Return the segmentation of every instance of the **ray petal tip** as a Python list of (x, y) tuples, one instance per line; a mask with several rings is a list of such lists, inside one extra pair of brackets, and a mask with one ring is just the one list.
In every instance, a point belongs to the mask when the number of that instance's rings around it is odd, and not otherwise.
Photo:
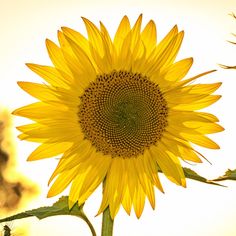
[(86, 24), (91, 22), (91, 21), (87, 19), (88, 18), (82, 16), (81, 18), (85, 24), (86, 26)]
[(154, 21), (154, 20), (151, 19), (148, 23), (148, 24), (155, 25), (156, 25)]
[(49, 190), (46, 197), (49, 198), (53, 197), (54, 196), (52, 191)]
[(68, 30), (69, 30), (69, 28), (65, 26), (62, 26), (61, 28), (62, 32), (64, 32)]
[(124, 15), (120, 22), (129, 22), (129, 19), (127, 15)]
[(58, 37), (63, 34), (62, 31), (58, 30), (57, 29), (57, 33)]
[(32, 162), (30, 161), (34, 161), (36, 160), (32, 158), (34, 157), (30, 155), (26, 160), (27, 161)]
[(178, 31), (178, 27), (176, 23), (173, 28), (173, 30)]
[(52, 42), (51, 41), (51, 40), (47, 38), (45, 40), (46, 45)]
[(185, 31), (183, 30), (179, 32), (179, 36), (180, 34), (183, 38), (184, 37)]
[(22, 88), (26, 82), (22, 81), (17, 81), (17, 85)]

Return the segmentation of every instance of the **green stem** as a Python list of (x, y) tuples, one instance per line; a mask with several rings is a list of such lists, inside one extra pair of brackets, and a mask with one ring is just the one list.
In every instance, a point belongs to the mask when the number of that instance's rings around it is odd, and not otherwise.
[(102, 224), (102, 232), (101, 236), (112, 236), (113, 234), (113, 224), (114, 222), (112, 218), (111, 217), (109, 207), (107, 207), (103, 213)]
[(92, 234), (92, 236), (96, 236), (96, 232), (92, 224), (89, 220), (86, 215), (83, 215), (83, 219), (88, 225)]

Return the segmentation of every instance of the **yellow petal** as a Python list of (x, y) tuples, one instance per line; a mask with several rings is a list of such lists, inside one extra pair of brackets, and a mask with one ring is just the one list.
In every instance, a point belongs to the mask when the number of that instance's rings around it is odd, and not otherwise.
[[(93, 64), (89, 57), (87, 55), (85, 51), (81, 48), (72, 40), (68, 37), (66, 35), (66, 39), (70, 45), (76, 57), (76, 58), (75, 62), (72, 61), (75, 59), (71, 58), (70, 60), (70, 56), (65, 53), (65, 54), (67, 57), (68, 62), (72, 64), (71, 66), (71, 68), (74, 62), (75, 63), (72, 69), (73, 72), (74, 70), (74, 74), (80, 75), (78, 76), (81, 77), (81, 80), (77, 82), (84, 84), (87, 83), (88, 83), (94, 80), (95, 80), (96, 74)], [(79, 76), (82, 75), (84, 76)], [(85, 80), (87, 81), (82, 81)], [(84, 85), (87, 86), (89, 85)]]
[[(74, 56), (73, 52), (69, 44), (66, 39), (65, 34), (60, 31), (58, 31), (58, 39), (60, 46), (60, 47), (62, 51), (64, 57), (64, 52), (68, 52), (66, 53), (70, 55), (70, 56)], [(68, 66), (70, 66), (69, 63)]]
[(111, 167), (108, 172), (106, 179), (106, 184), (105, 188), (107, 188), (109, 205), (111, 217), (114, 219), (114, 218), (118, 211), (122, 200), (122, 196), (124, 195), (124, 189), (125, 191), (124, 185), (126, 184), (124, 180), (124, 174), (123, 176), (124, 170), (124, 164), (125, 160), (122, 158), (113, 158), (112, 162)]
[(135, 168), (136, 168), (136, 164), (134, 163), (138, 160), (132, 158), (128, 158), (125, 163), (127, 178), (127, 182), (128, 190), (131, 200), (132, 201), (133, 201), (135, 190), (138, 186), (139, 182), (138, 181), (138, 174)]
[(124, 40), (129, 32), (130, 32), (131, 28), (130, 29), (130, 24), (129, 20), (127, 16), (124, 16), (122, 20), (121, 21), (114, 38), (114, 45), (118, 53), (119, 51), (120, 53), (120, 50)]
[(213, 123), (194, 122), (190, 120), (191, 121), (187, 121), (186, 120), (185, 125), (188, 127), (196, 129), (197, 131), (203, 134), (208, 134), (224, 131), (224, 129), (221, 125)]
[(221, 98), (221, 95), (209, 95), (204, 98), (197, 101), (193, 103), (185, 104), (181, 104), (174, 106), (173, 105), (174, 109), (179, 110), (186, 110), (184, 111), (193, 110), (199, 110), (203, 108), (207, 107), (211, 105), (217, 101)]
[(20, 140), (26, 140), (32, 142), (42, 143), (47, 141), (49, 139), (45, 138), (32, 137), (26, 134), (23, 133), (17, 136)]
[(101, 33), (105, 42), (107, 46), (111, 52), (112, 54), (113, 52), (113, 44), (112, 39), (111, 39), (109, 34), (106, 28), (102, 22), (100, 22), (100, 25)]
[(160, 191), (164, 193), (164, 191), (162, 187), (161, 183), (158, 176), (158, 169), (155, 161), (152, 157), (149, 151), (147, 150), (145, 154), (144, 163), (144, 167), (145, 165), (146, 172), (149, 176), (149, 177), (152, 182)]
[(142, 21), (142, 14), (140, 14), (134, 25), (132, 29), (133, 34), (135, 35), (139, 35), (140, 33)]
[(135, 50), (135, 47), (139, 38), (140, 38), (140, 34), (142, 19), (142, 14), (140, 14), (140, 15), (135, 23), (135, 25), (133, 27), (131, 31), (132, 37), (131, 47), (131, 51)]
[(86, 169), (81, 172), (77, 172), (77, 174), (75, 178), (74, 178), (70, 189), (69, 198), (69, 208), (70, 210), (73, 206), (78, 200), (79, 192), (83, 183), (87, 173), (88, 173), (90, 169)]
[(154, 22), (152, 20), (148, 22), (148, 23), (145, 27), (141, 34), (141, 38), (144, 44), (147, 51), (147, 56), (149, 56), (149, 55), (152, 51), (156, 45), (157, 41), (156, 42), (157, 38), (156, 26)]
[(184, 78), (188, 72), (192, 65), (193, 61), (193, 59), (191, 58), (187, 58), (172, 64), (169, 68), (168, 66), (167, 72), (164, 77), (167, 80), (173, 82), (178, 81)]
[(87, 199), (103, 181), (106, 175), (110, 165), (111, 161), (111, 157), (107, 156), (105, 156), (101, 153), (97, 153), (87, 159), (85, 163), (84, 161), (79, 168), (79, 170), (84, 168), (85, 169), (90, 168), (90, 170), (84, 179), (83, 183), (81, 187), (79, 195), (78, 200), (79, 205), (83, 204)]
[(59, 124), (52, 126), (48, 126), (37, 123), (33, 124), (25, 125), (17, 127), (17, 129), (24, 133), (26, 135), (32, 138), (47, 139), (56, 139), (54, 140), (58, 142), (61, 141), (71, 141), (71, 139), (75, 139), (76, 138), (78, 140), (82, 138), (81, 136), (81, 132), (78, 125), (74, 124), (75, 125), (68, 125)]
[[(87, 81), (84, 81), (88, 77), (84, 76), (79, 82), (81, 83), (78, 83), (78, 78), (80, 78), (82, 74), (87, 74), (83, 72), (87, 72), (88, 75), (90, 71), (87, 67), (86, 61), (83, 61), (83, 58), (80, 58), (80, 54), (77, 58), (76, 52), (72, 49), (72, 47), (69, 42), (69, 41), (76, 45), (76, 43), (68, 37), (61, 32), (59, 30), (58, 34), (58, 38), (61, 48), (61, 50), (63, 54), (63, 56), (66, 62), (68, 67), (73, 75), (74, 81), (72, 81), (80, 85), (83, 85), (83, 88), (86, 88), (88, 86), (89, 82), (86, 84)], [(84, 56), (86, 56), (86, 60), (87, 59), (87, 55)], [(83, 50), (84, 55), (85, 54), (84, 52)], [(70, 86), (73, 87), (73, 85)]]
[(177, 86), (181, 87), (192, 82), (201, 77), (214, 72), (217, 70), (212, 70), (210, 71), (206, 71), (208, 72), (201, 73), (188, 79), (186, 79), (184, 80), (179, 82), (176, 86), (177, 88)]
[(208, 121), (215, 122), (219, 122), (219, 119), (214, 115), (209, 113), (203, 112), (197, 112), (198, 115), (208, 120)]
[(88, 55), (89, 58), (91, 58), (89, 45), (88, 41), (83, 35), (76, 31), (67, 27), (62, 27), (62, 30), (65, 35), (71, 39), (81, 48), (85, 51), (86, 55)]
[(175, 25), (166, 36), (162, 39), (160, 43), (159, 42), (155, 49), (150, 55), (148, 59), (148, 61), (154, 61), (157, 57), (158, 59), (158, 55), (162, 54), (163, 51), (166, 50), (167, 47), (170, 43), (175, 38), (178, 33), (178, 29), (176, 25)]
[(168, 116), (168, 121), (171, 122), (180, 123), (184, 123), (188, 121), (197, 122), (204, 122), (208, 123), (213, 122), (218, 122), (219, 120), (214, 115), (207, 113), (202, 112), (186, 111), (180, 111), (170, 110)]
[[(147, 194), (150, 202), (153, 208), (154, 206), (155, 208), (155, 199), (153, 190), (153, 186), (150, 182), (150, 178), (146, 176), (148, 175), (145, 168), (144, 163), (143, 156), (140, 156), (136, 158), (135, 165), (135, 169), (137, 172), (138, 179), (139, 181), (139, 185), (140, 183), (142, 187), (145, 194)], [(147, 170), (149, 172), (151, 170)], [(150, 175), (150, 173), (149, 173), (149, 177)]]
[[(72, 83), (73, 79), (69, 77), (69, 74), (65, 79), (58, 71), (58, 70), (53, 67), (40, 65), (28, 63), (26, 65), (33, 71), (41, 77), (50, 84), (57, 87), (66, 87), (68, 88), (70, 83)], [(70, 78), (69, 80), (67, 79)]]
[(61, 50), (56, 44), (51, 41), (47, 39), (46, 41), (46, 45), (48, 52), (49, 56), (55, 67), (61, 70), (66, 72), (67, 74), (71, 75), (71, 71), (70, 71), (64, 58), (63, 54)]
[(32, 119), (32, 120), (37, 119), (44, 119), (48, 117), (61, 117), (68, 111), (64, 106), (55, 108), (56, 107), (40, 102), (38, 102), (19, 108), (12, 112), (13, 115), (21, 116)]
[(30, 82), (18, 82), (18, 85), (25, 91), (32, 96), (42, 101), (53, 100), (58, 100), (56, 94), (51, 90), (49, 86), (44, 85)]
[(173, 138), (174, 139), (168, 139), (164, 137), (163, 136), (162, 141), (170, 152), (172, 152), (175, 156), (183, 159), (184, 160), (191, 161), (199, 163), (203, 162), (201, 160), (195, 152), (193, 148), (186, 142), (182, 141), (182, 143), (178, 142)]
[(199, 157), (193, 150), (189, 149), (179, 146), (180, 156), (183, 160), (192, 161), (198, 163), (202, 163), (202, 161)]
[(128, 215), (130, 215), (132, 207), (132, 201), (128, 187), (126, 186), (124, 193), (124, 195), (122, 201), (122, 205)]
[(82, 18), (83, 20), (87, 30), (89, 41), (94, 49), (99, 53), (102, 58), (104, 54), (103, 45), (103, 44), (100, 32), (96, 26), (90, 21), (87, 19), (83, 17)]
[(141, 218), (140, 217), (143, 211), (145, 203), (145, 194), (141, 186), (138, 186), (136, 189), (134, 196), (133, 205), (135, 213), (137, 218)]
[(63, 156), (61, 157), (59, 162), (55, 170), (49, 180), (49, 182), (48, 184), (60, 173), (64, 171), (66, 171), (73, 168), (74, 166), (78, 166), (86, 160), (90, 156), (95, 152), (95, 150), (91, 148), (91, 144), (90, 141), (84, 140), (80, 142), (73, 146), (65, 152)]
[(191, 142), (196, 144), (200, 146), (212, 149), (218, 149), (220, 148), (218, 144), (217, 144), (209, 138), (203, 135), (195, 135), (184, 133), (182, 135)]
[(42, 144), (31, 153), (27, 160), (30, 161), (42, 159), (47, 158), (54, 156), (56, 156), (62, 153), (71, 147), (72, 143), (68, 142), (64, 142), (60, 143), (44, 143)]
[(164, 96), (164, 97), (167, 101), (169, 107), (175, 107), (177, 103), (177, 106), (181, 106), (185, 104), (193, 104), (198, 101), (203, 99), (208, 96), (210, 95), (206, 94), (193, 94), (186, 92), (177, 92), (173, 91), (170, 93), (166, 93)]
[(172, 63), (173, 63), (178, 53), (183, 40), (184, 35), (184, 31), (179, 32), (176, 36), (176, 42), (174, 43), (174, 47), (172, 49), (170, 54), (167, 49), (166, 51), (169, 55), (167, 59), (165, 60), (163, 60), (163, 65), (160, 65), (160, 67), (163, 66), (168, 66)]
[(200, 84), (190, 85), (186, 86), (181, 89), (183, 93), (184, 91), (185, 93), (185, 91), (192, 94), (211, 94), (217, 90), (221, 85), (223, 83), (219, 82), (218, 83), (206, 84)]
[[(61, 32), (59, 30), (58, 35), (58, 37), (61, 47), (62, 52), (65, 60), (70, 70), (73, 75), (74, 81), (73, 81), (76, 87), (82, 86), (83, 89), (87, 87), (88, 86), (91, 79), (87, 79), (92, 76), (92, 79), (95, 75), (95, 72), (91, 62), (90, 61), (88, 57), (82, 49), (72, 40)], [(73, 48), (76, 47), (80, 49), (76, 50)], [(70, 87), (73, 87), (72, 83)]]
[[(83, 200), (86, 200), (91, 193), (89, 188), (87, 192), (82, 193), (83, 195), (81, 200), (81, 190), (84, 184), (88, 183), (88, 176), (91, 176), (91, 173), (93, 173), (93, 169), (91, 164), (91, 159), (94, 155), (95, 157), (95, 150), (92, 151), (94, 152), (89, 152), (88, 155), (86, 155), (87, 158), (83, 160), (80, 159), (80, 163), (75, 163), (74, 162), (74, 166), (77, 166), (77, 173), (76, 177), (73, 181), (70, 191), (69, 196), (69, 207), (72, 207), (74, 203), (78, 201), (79, 205), (83, 204)], [(79, 158), (81, 153), (75, 153), (80, 155), (78, 156), (74, 155), (74, 161), (76, 162), (77, 160), (75, 159)], [(96, 188), (100, 182), (98, 182), (97, 181), (95, 185), (89, 187)], [(105, 171), (106, 171), (106, 169), (102, 170)]]
[(48, 193), (47, 197), (52, 197), (57, 195), (61, 193), (71, 182), (75, 177), (77, 173), (77, 167), (74, 168), (68, 171), (66, 171), (60, 174), (56, 180), (51, 187)]
[(173, 39), (178, 33), (178, 28), (176, 24), (163, 39), (162, 39), (160, 43), (158, 43), (158, 45), (156, 49), (156, 53), (158, 54), (160, 50), (162, 50), (166, 48), (167, 46)]
[(100, 207), (96, 216), (100, 214), (108, 207), (109, 203), (108, 197), (109, 193), (109, 190), (106, 186), (106, 180), (103, 184), (103, 188), (102, 201)]
[(129, 70), (127, 69), (131, 68), (132, 60), (132, 54), (130, 49), (131, 47), (131, 33), (128, 33), (122, 44), (120, 53), (118, 54), (117, 65), (114, 65), (116, 70)]
[(174, 61), (175, 58), (179, 50), (180, 46), (182, 42), (183, 36), (184, 35), (183, 31), (178, 34), (174, 36), (172, 40), (165, 46), (167, 47), (160, 48), (158, 52), (155, 56), (154, 59), (148, 59), (149, 63), (149, 65), (146, 70), (146, 73), (149, 75), (154, 75), (152, 74), (164, 68), (161, 67), (167, 66)]
[(100, 22), (101, 35), (103, 39), (104, 50), (104, 54), (103, 63), (105, 63), (108, 68), (107, 67), (107, 72), (111, 71), (112, 70), (112, 66), (117, 57), (116, 52), (114, 48), (114, 46), (109, 34), (106, 28), (103, 24), (104, 23)]
[[(146, 172), (144, 170), (143, 166), (139, 164), (139, 165), (136, 166), (136, 169), (138, 173), (139, 181), (145, 194), (146, 194), (151, 205), (154, 210), (155, 208), (155, 198), (153, 184), (152, 184), (150, 179)], [(150, 173), (150, 170), (149, 171)]]
[(151, 146), (150, 150), (152, 155), (156, 160), (161, 169), (168, 179), (169, 179), (173, 182), (179, 185), (183, 185), (182, 180), (184, 177), (182, 174), (181, 169), (182, 168), (179, 162), (177, 157), (175, 157), (168, 152), (166, 151), (166, 147), (164, 147), (160, 142), (157, 148), (155, 145)]

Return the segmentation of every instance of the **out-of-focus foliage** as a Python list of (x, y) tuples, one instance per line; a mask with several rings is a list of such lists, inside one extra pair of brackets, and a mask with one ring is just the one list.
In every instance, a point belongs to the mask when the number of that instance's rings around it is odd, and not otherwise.
[(36, 184), (34, 184), (20, 173), (16, 172), (16, 157), (14, 144), (11, 133), (13, 127), (11, 124), (10, 114), (5, 110), (0, 112), (0, 172), (0, 215), (17, 210), (23, 202), (25, 203), (27, 199), (27, 201), (38, 193), (38, 188), (37, 190)]

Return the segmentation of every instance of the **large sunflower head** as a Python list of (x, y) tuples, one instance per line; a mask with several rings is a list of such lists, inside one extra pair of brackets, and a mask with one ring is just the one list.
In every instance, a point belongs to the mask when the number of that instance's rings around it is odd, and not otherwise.
[(47, 83), (41, 84), (26, 82), (19, 82), (19, 87), (40, 101), (15, 110), (13, 114), (31, 119), (33, 123), (18, 127), (21, 132), (20, 139), (42, 143), (29, 157), (28, 160), (36, 160), (55, 156), (62, 154), (59, 163), (51, 177), (49, 182), (56, 178), (49, 191), (48, 196), (54, 196), (60, 193), (70, 184), (69, 203), (70, 208), (77, 202), (81, 205), (103, 181), (104, 182), (103, 197), (99, 213), (109, 207), (112, 218), (116, 215), (121, 204), (129, 215), (133, 205), (136, 214), (139, 218), (143, 210), (146, 196), (154, 209), (155, 205), (154, 186), (163, 191), (158, 175), (158, 171), (162, 171), (168, 179), (177, 184), (185, 187), (186, 183), (180, 160), (196, 162), (201, 162), (201, 154), (192, 147), (192, 143), (211, 149), (219, 149), (218, 145), (206, 136), (206, 134), (222, 131), (222, 127), (216, 123), (218, 119), (213, 115), (199, 110), (208, 106), (217, 101), (221, 96), (212, 94), (222, 83), (206, 84), (197, 84), (192, 83), (199, 77), (211, 72), (206, 72), (191, 78), (184, 79), (192, 64), (192, 57), (175, 62), (184, 35), (183, 31), (179, 32), (176, 25), (158, 44), (156, 38), (156, 26), (152, 20), (141, 30), (142, 15), (141, 14), (132, 28), (126, 15), (122, 20), (115, 35), (113, 40), (104, 25), (100, 22), (100, 29), (87, 19), (83, 18), (88, 34), (87, 38), (72, 29), (64, 27), (58, 33), (59, 46), (46, 39), (46, 44), (53, 66), (47, 66), (32, 64), (27, 64), (29, 68), (43, 78)]

